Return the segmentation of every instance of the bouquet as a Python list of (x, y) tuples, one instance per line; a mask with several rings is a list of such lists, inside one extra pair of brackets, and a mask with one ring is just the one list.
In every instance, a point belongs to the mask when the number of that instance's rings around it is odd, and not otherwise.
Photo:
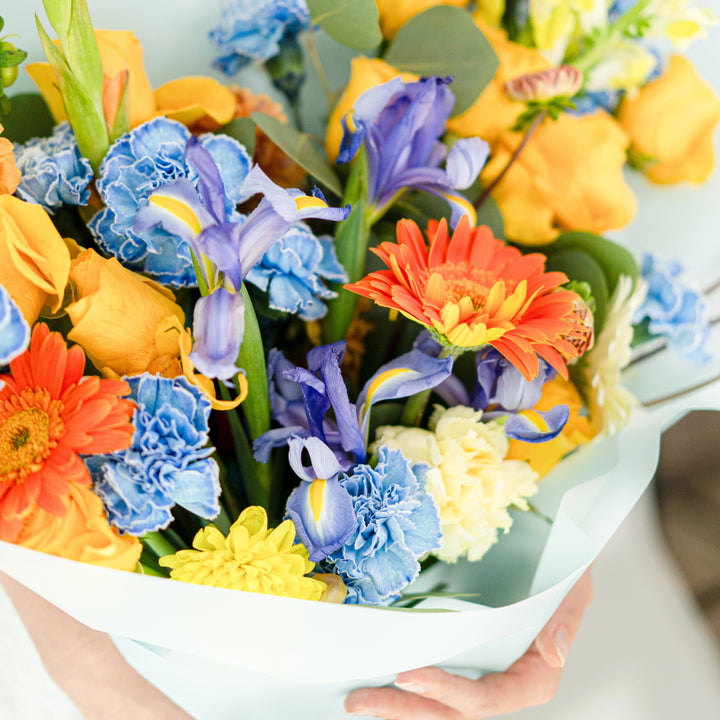
[[(627, 168), (656, 183), (705, 182), (713, 169), (712, 131), (720, 119), (720, 103), (683, 55), (667, 53), (668, 41), (681, 50), (716, 21), (710, 12), (680, 1), (594, 2), (590, 11), (567, 2), (416, 2), (297, 0), (230, 0), (215, 12), (197, 9), (181, 22), (209, 30), (201, 54), (214, 55), (213, 69), (153, 87), (145, 71), (142, 48), (132, 31), (95, 29), (84, 0), (43, 0), (47, 20), (36, 20), (45, 59), (27, 63), (21, 38), (0, 39), (0, 365), (0, 567), (83, 622), (110, 633), (129, 662), (197, 718), (296, 714), (299, 698), (329, 718), (350, 686), (385, 683), (393, 673), (426, 663), (483, 671), (503, 669), (521, 655), (633, 505), (654, 473), (660, 432), (690, 407), (720, 407), (710, 310), (715, 278), (700, 293), (676, 257), (659, 254), (663, 240), (644, 236), (642, 248), (607, 236), (629, 224), (637, 207)], [(656, 363), (671, 363), (678, 386), (657, 385)], [(22, 63), (37, 91), (11, 94)]]

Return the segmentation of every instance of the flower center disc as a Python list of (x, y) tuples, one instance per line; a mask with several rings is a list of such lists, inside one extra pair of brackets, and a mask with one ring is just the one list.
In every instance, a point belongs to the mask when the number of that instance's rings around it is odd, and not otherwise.
[(0, 424), (0, 479), (6, 480), (13, 479), (4, 476), (12, 475), (24, 469), (32, 471), (34, 466), (49, 454), (50, 428), (50, 419), (44, 410), (35, 407), (17, 411)]

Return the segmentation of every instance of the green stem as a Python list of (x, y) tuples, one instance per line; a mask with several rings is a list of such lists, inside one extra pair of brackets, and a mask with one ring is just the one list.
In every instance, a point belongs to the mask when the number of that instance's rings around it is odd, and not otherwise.
[[(406, 402), (401, 419), (401, 425), (408, 427), (415, 427), (420, 425), (426, 409), (432, 390), (432, 388), (430, 388), (410, 396)], [(439, 359), (455, 356), (459, 348), (443, 347), (438, 356)]]
[(146, 545), (160, 558), (167, 555), (174, 555), (180, 547), (176, 547), (165, 537), (159, 532), (152, 532), (146, 534), (141, 538), (142, 542)]
[(143, 563), (138, 563), (142, 569), (142, 574), (158, 577), (166, 577), (168, 576), (152, 567)]
[(532, 136), (547, 116), (547, 110), (543, 110), (537, 115), (528, 128), (520, 144), (512, 155), (503, 169), (495, 179), (488, 185), (475, 203), (476, 210), (479, 209), (504, 177), (523, 151)]
[(325, 96), (329, 107), (334, 104), (334, 96), (328, 80), (322, 63), (319, 57), (314, 39), (314, 31), (310, 30), (306, 35), (307, 50), (321, 88)]

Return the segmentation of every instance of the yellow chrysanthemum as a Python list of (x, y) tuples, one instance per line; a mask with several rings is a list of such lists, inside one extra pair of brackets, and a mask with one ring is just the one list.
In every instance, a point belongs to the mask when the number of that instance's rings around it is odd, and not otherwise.
[(324, 582), (304, 576), (315, 567), (308, 559), (308, 550), (301, 544), (293, 544), (296, 532), (291, 520), (284, 521), (277, 528), (269, 530), (265, 510), (258, 506), (252, 506), (243, 511), (231, 527), (227, 538), (213, 525), (208, 526), (198, 532), (193, 541), (194, 550), (186, 549), (160, 559), (160, 565), (171, 568), (171, 577), (176, 580), (217, 587), (312, 600), (320, 600), (327, 586)]

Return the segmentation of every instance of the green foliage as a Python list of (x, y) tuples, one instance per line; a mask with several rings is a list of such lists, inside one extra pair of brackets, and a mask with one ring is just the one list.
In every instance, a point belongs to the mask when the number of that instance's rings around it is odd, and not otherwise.
[(288, 156), (337, 196), (342, 195), (342, 190), (339, 180), (324, 158), (323, 154), (316, 148), (310, 135), (303, 133), (267, 114), (255, 112), (250, 116), (257, 126)]
[(499, 63), (495, 52), (468, 12), (462, 9), (449, 6), (436, 6), (418, 15), (406, 23), (397, 33), (384, 58), (389, 63), (403, 72), (412, 72), (422, 76), (454, 76), (452, 90), (456, 98), (453, 114), (458, 115), (467, 110), (493, 78)]
[(381, 33), (379, 28), (377, 7), (374, 0), (307, 0), (313, 23), (318, 25), (333, 38), (342, 44), (354, 50), (361, 51), (369, 51), (378, 46), (382, 39)]
[(3, 135), (14, 143), (22, 144), (34, 137), (42, 137), (49, 136), (52, 132), (54, 121), (42, 96), (36, 93), (24, 93), (12, 97), (12, 107), (10, 113), (2, 119), (4, 130)]
[[(5, 93), (6, 88), (10, 87), (16, 80), (18, 73), (18, 66), (24, 61), (27, 56), (26, 52), (19, 49), (13, 44), (0, 38), (0, 118), (10, 113), (11, 106), (10, 100)], [(0, 16), (0, 32), (4, 26), (4, 20)]]
[(256, 126), (254, 121), (250, 118), (245, 117), (243, 118), (236, 118), (220, 128), (217, 132), (232, 137), (243, 145), (251, 157), (254, 153), (256, 134)]

